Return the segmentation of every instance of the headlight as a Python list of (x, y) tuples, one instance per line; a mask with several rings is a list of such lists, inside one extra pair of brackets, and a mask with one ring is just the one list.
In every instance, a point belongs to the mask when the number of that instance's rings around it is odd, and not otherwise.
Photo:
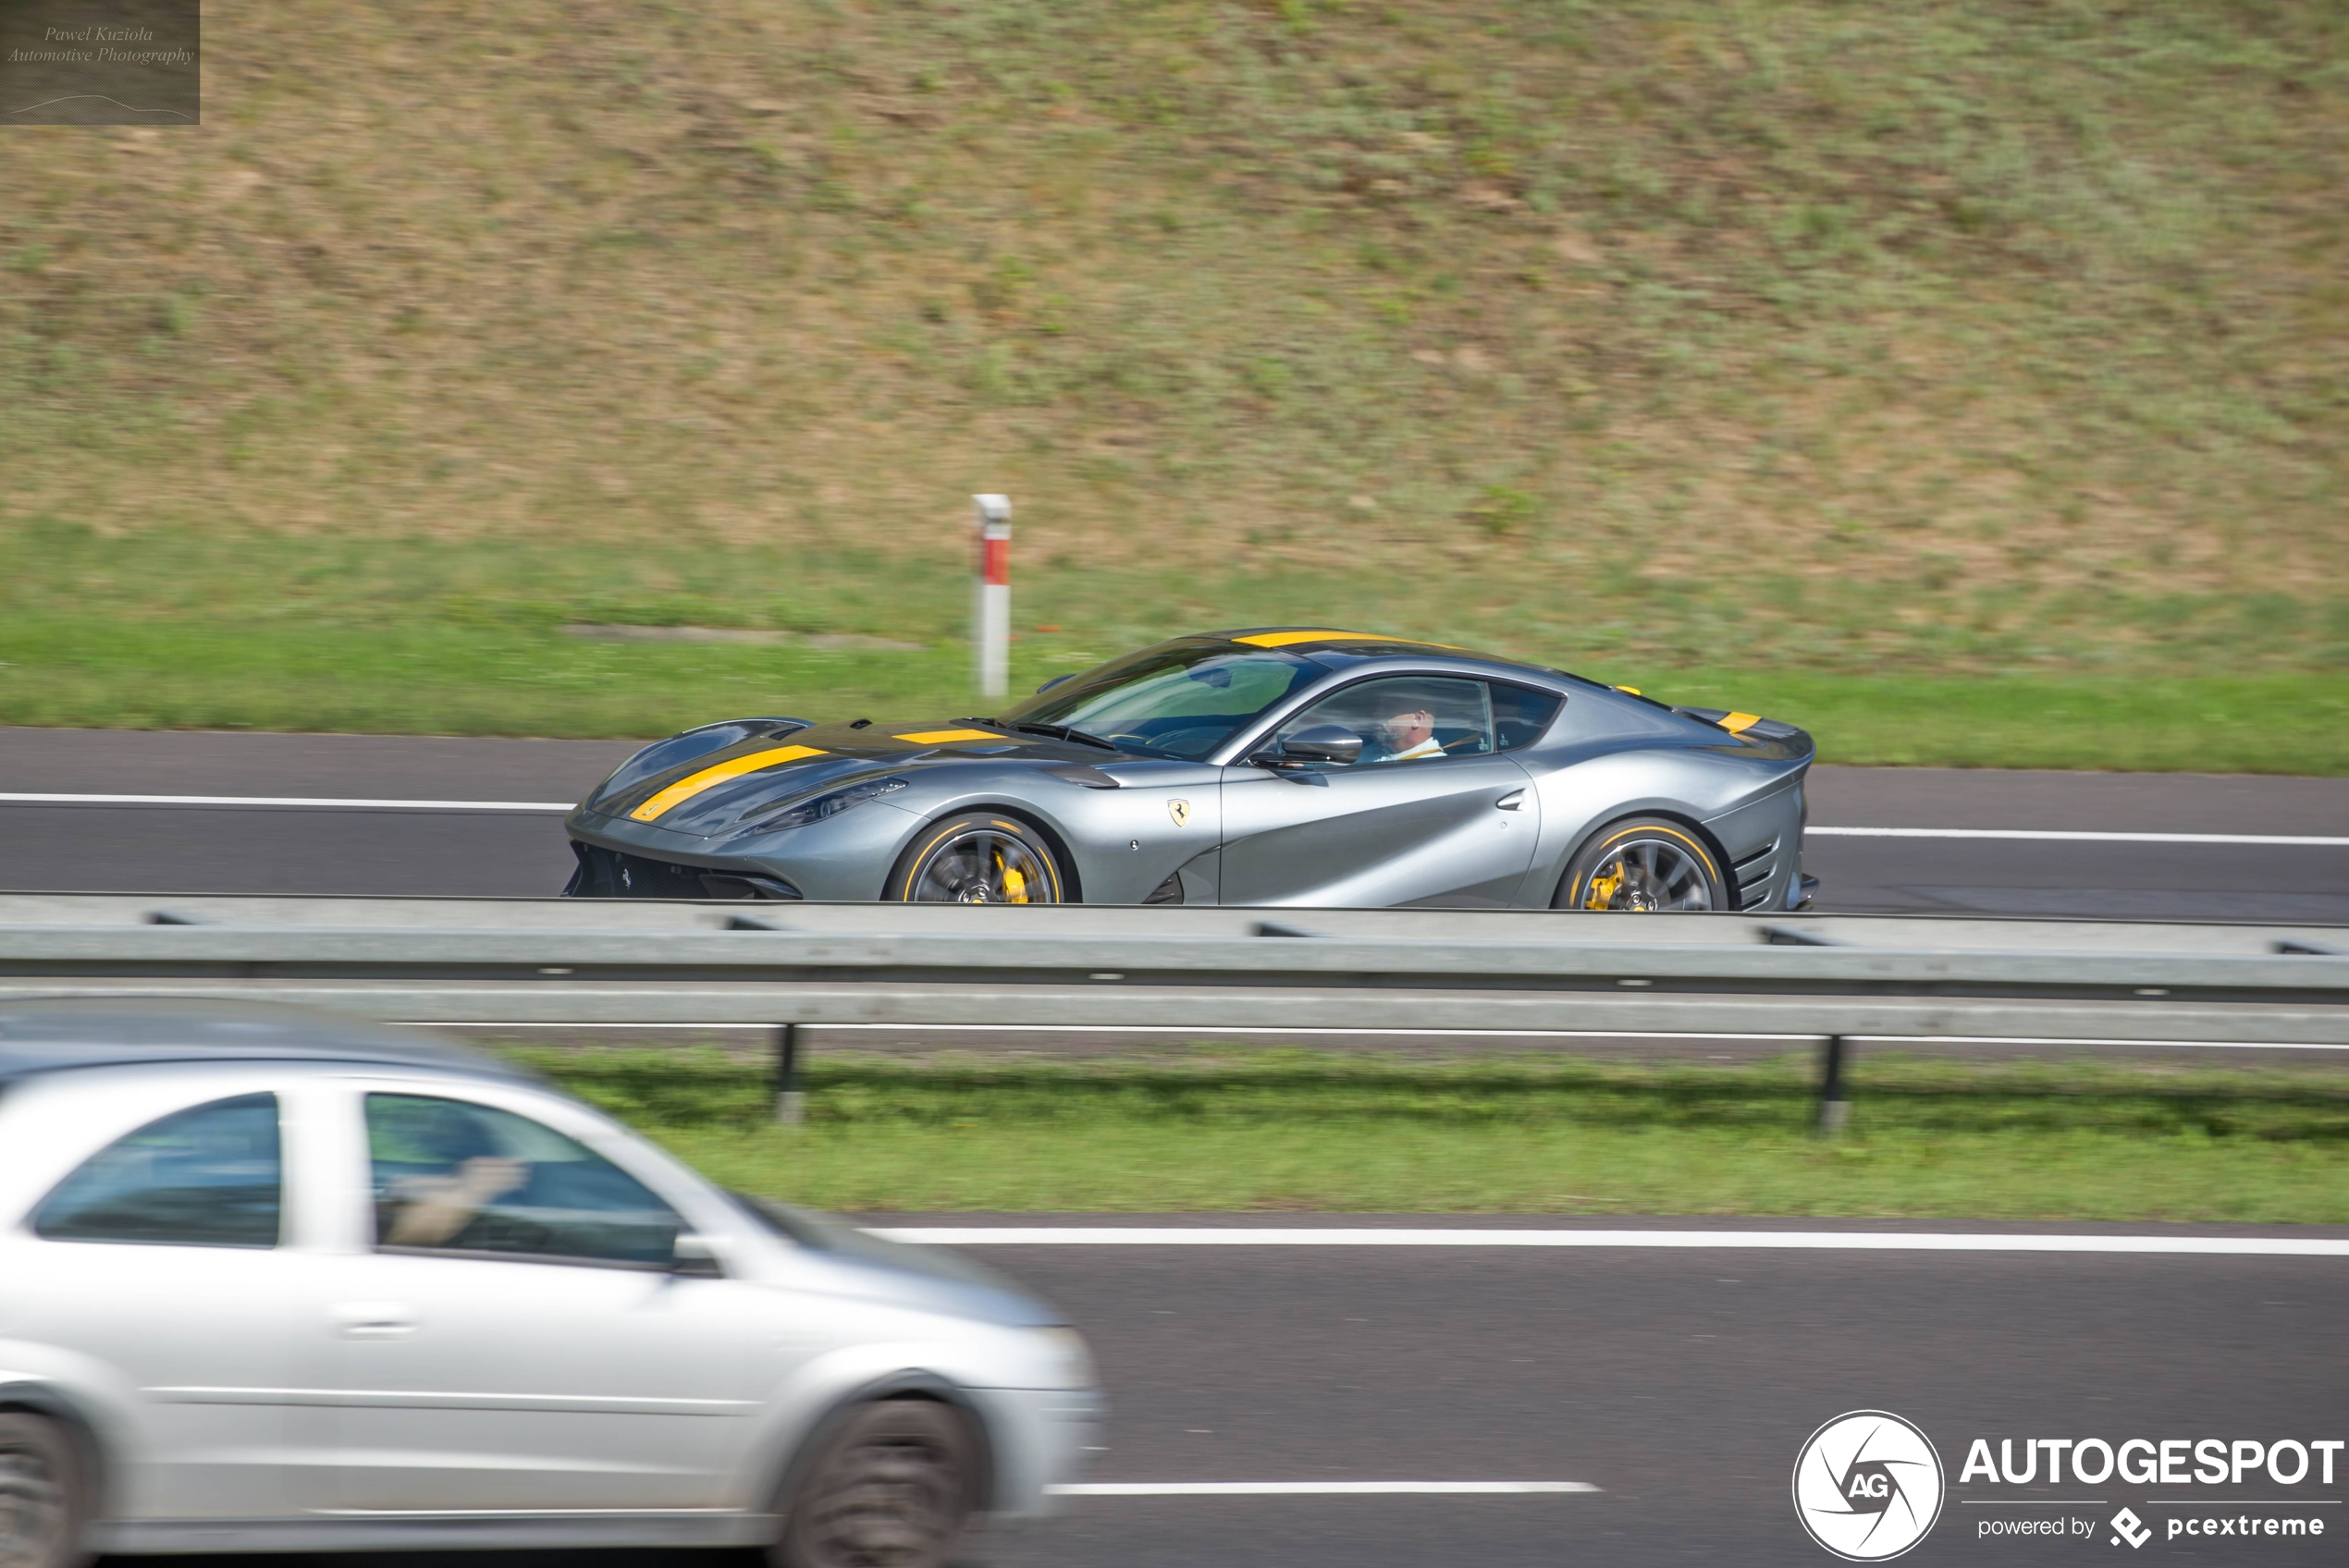
[(1091, 1390), (1099, 1387), (1098, 1373), (1085, 1341), (1073, 1328), (1054, 1327), (1036, 1330), (1049, 1347), (1055, 1365), (1056, 1376), (1055, 1386), (1071, 1390)]
[(737, 827), (765, 832), (796, 827), (822, 820), (870, 800), (908, 788), (908, 778), (892, 776), (867, 779), (794, 803), (779, 803), (761, 812), (747, 813), (738, 822)]

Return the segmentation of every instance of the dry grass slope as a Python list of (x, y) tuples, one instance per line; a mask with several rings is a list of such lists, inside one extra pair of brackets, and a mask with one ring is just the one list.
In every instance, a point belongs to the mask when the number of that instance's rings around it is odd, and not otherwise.
[(203, 564), (166, 583), (86, 535), (249, 543), (247, 559), (339, 561), (425, 542), (458, 561), (390, 598), (349, 583), (317, 590), (350, 624), (468, 623), (523, 604), (533, 625), (606, 611), (738, 625), (806, 625), (796, 572), (879, 583), (835, 630), (949, 634), (956, 595), (888, 589), (950, 570), (967, 491), (1019, 496), (1023, 568), (1128, 604), (1114, 631), (1230, 621), (1228, 583), (1289, 582), (1305, 615), (1322, 598), (1384, 610), (1381, 623), (1589, 665), (1606, 658), (1913, 668), (2338, 670), (2349, 639), (2349, 12), (2331, 0), (2006, 0), (1925, 7), (1891, 0), (1405, 1), (717, 0), (691, 7), (547, 0), (215, 0), (202, 129), (8, 132), (0, 178), (0, 520), (18, 609), (233, 624), (279, 602), (276, 582)]

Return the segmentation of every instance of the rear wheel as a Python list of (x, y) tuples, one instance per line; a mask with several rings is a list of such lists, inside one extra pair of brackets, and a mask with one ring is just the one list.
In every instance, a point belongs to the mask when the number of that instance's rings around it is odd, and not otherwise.
[(1601, 828), (1573, 857), (1554, 898), (1553, 907), (1620, 912), (1710, 911), (1728, 908), (1726, 885), (1712, 851), (1688, 828), (1668, 819), (1634, 816)]
[(0, 1568), (75, 1568), (89, 1559), (81, 1545), (90, 1520), (91, 1490), (80, 1452), (70, 1434), (55, 1420), (20, 1413), (0, 1413)]
[(890, 878), (887, 896), (891, 900), (979, 903), (1054, 903), (1065, 901), (1064, 875), (1049, 845), (1036, 830), (1010, 817), (984, 812), (960, 814), (930, 824), (899, 861)]
[(774, 1554), (778, 1568), (942, 1568), (950, 1561), (976, 1500), (978, 1463), (978, 1443), (966, 1418), (949, 1405), (931, 1400), (891, 1400), (866, 1405), (854, 1412), (827, 1442), (789, 1506), (784, 1529)]

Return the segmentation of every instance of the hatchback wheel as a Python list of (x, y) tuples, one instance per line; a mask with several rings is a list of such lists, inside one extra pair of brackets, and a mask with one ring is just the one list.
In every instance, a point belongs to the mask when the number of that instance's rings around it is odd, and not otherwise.
[(1726, 886), (1711, 851), (1688, 828), (1668, 819), (1639, 817), (1614, 823), (1600, 830), (1575, 854), (1554, 897), (1554, 907), (1616, 912), (1714, 911), (1728, 908)]
[(1008, 817), (984, 812), (961, 814), (930, 824), (901, 858), (890, 879), (888, 897), (894, 901), (937, 901), (974, 903), (1056, 903), (1065, 900), (1063, 874), (1047, 842), (1033, 828)]
[(941, 1568), (949, 1562), (972, 1508), (977, 1483), (977, 1443), (966, 1419), (947, 1404), (927, 1400), (892, 1400), (863, 1406), (852, 1414), (823, 1449), (790, 1506), (776, 1556), (781, 1568)]
[(19, 1413), (0, 1413), (0, 1568), (73, 1568), (88, 1560), (81, 1542), (90, 1520), (90, 1492), (80, 1454), (70, 1435), (55, 1420)]

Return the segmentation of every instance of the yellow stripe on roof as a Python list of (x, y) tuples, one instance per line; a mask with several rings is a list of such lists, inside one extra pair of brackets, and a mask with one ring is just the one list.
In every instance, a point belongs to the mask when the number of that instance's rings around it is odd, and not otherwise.
[(1737, 735), (1760, 721), (1760, 716), (1739, 712), (1730, 712), (1718, 721), (1720, 727)]
[(1017, 741), (1019, 738), (979, 729), (962, 729), (911, 733), (896, 735), (894, 739), (915, 744), (939, 744), (972, 741)]
[(1379, 634), (1370, 634), (1331, 630), (1314, 630), (1260, 633), (1233, 639), (1239, 643), (1268, 648), (1274, 648), (1312, 642), (1384, 642), (1409, 643), (1420, 640)]
[(630, 814), (633, 820), (650, 822), (683, 802), (729, 779), (804, 758), (827, 754), (822, 749), (793, 745), (743, 755), (698, 771), (660, 790)]

